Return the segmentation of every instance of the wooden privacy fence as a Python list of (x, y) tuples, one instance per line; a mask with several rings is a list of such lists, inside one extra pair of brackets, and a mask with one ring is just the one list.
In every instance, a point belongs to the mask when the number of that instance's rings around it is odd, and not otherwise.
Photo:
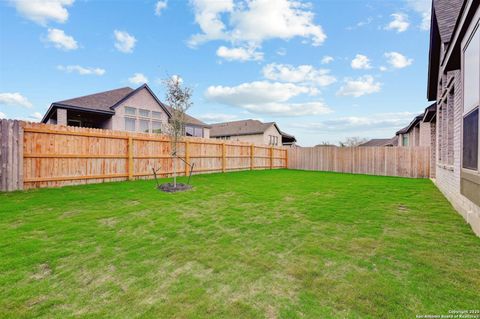
[(390, 176), (410, 177), (415, 178), (430, 178), (430, 147), (322, 147), (314, 147), (306, 148), (301, 147), (288, 150), (288, 169), (297, 169), (323, 171)]
[[(6, 120), (2, 120), (2, 190), (10, 190), (58, 186), (128, 180), (143, 178), (152, 178), (152, 168), (157, 169), (160, 176), (171, 176), (175, 169), (179, 176), (189, 174), (189, 166), (179, 159), (173, 159), (171, 155), (171, 143), (168, 136), (153, 134), (136, 133), (61, 126)], [(195, 166), (193, 173), (220, 172), (243, 170), (285, 168), (287, 164), (287, 150), (283, 148), (229, 141), (195, 138), (185, 138), (178, 144), (177, 155)], [(3, 170), (4, 161), (3, 142), (4, 138), (8, 149), (12, 149), (6, 161), (7, 169)], [(18, 127), (17, 131), (9, 129), (5, 135), (3, 126), (9, 127)], [(10, 175), (15, 175), (14, 183), (10, 183)], [(16, 153), (17, 160), (9, 160)], [(19, 172), (10, 174), (12, 169)]]

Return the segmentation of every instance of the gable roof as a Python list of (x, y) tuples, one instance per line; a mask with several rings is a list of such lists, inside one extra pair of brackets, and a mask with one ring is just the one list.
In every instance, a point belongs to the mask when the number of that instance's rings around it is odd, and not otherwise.
[(112, 107), (122, 100), (131, 93), (135, 91), (135, 90), (129, 87), (124, 87), (122, 88), (116, 89), (84, 96), (73, 98), (52, 103), (54, 104), (64, 106), (66, 107), (71, 106), (73, 107), (87, 109), (103, 111), (112, 111)]
[(228, 136), (251, 135), (254, 134), (263, 134), (270, 126), (275, 125), (276, 129), (281, 133), (281, 132), (275, 122), (270, 122), (264, 123), (257, 120), (250, 119), (246, 120), (241, 120), (237, 121), (220, 123), (212, 124), (210, 134), (211, 137)]
[[(479, 5), (480, 0), (433, 0), (431, 19), (428, 70), (427, 98), (430, 102), (436, 100), (440, 66), (443, 66), (446, 71), (454, 70), (460, 68), (461, 64), (460, 53), (460, 46), (461, 40), (467, 29)], [(444, 51), (442, 53), (442, 42)]]
[(436, 21), (438, 25), (439, 34), (441, 39), (443, 43), (449, 43), (452, 37), (453, 32), (464, 0), (433, 0), (433, 10), (435, 13)]
[(422, 121), (423, 117), (424, 117), (424, 113), (418, 115), (411, 121), (409, 125), (408, 125), (402, 129), (396, 132), (396, 135), (401, 134), (405, 134), (407, 133), (421, 121)]
[(372, 139), (366, 142), (359, 145), (360, 146), (362, 147), (367, 146), (393, 146), (393, 143), (395, 139), (396, 141), (395, 136), (394, 138), (380, 139)]

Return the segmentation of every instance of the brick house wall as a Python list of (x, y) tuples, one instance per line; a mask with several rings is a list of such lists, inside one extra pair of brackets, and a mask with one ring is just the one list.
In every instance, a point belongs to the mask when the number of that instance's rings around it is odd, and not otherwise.
[[(436, 129), (437, 141), (436, 154), (443, 154), (436, 158), (436, 177), (434, 181), (436, 185), (439, 189), (451, 203), (454, 208), (458, 211), (471, 226), (475, 233), (480, 237), (480, 207), (475, 204), (460, 193), (461, 155), (461, 148), (463, 113), (463, 99), (461, 75), (460, 69), (448, 73), (444, 78), (447, 81), (442, 81), (442, 87), (437, 98), (437, 113), (438, 115), (443, 96), (447, 98), (447, 103), (442, 105), (447, 107), (447, 112), (443, 112), (438, 119)], [(448, 135), (448, 124), (453, 128), (451, 136)], [(448, 114), (449, 109), (453, 114), (449, 119)], [(439, 126), (443, 121), (444, 127)]]

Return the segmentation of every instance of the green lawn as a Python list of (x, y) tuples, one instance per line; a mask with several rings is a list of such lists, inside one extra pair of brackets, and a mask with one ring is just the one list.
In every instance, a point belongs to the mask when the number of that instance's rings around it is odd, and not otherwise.
[(167, 195), (154, 189), (154, 181), (143, 181), (101, 184), (0, 194), (0, 317), (50, 317), (243, 318), (411, 318), (423, 314), (447, 314), (450, 309), (480, 309), (480, 240), (430, 181), (410, 179), (285, 170), (203, 175), (193, 177), (194, 191)]

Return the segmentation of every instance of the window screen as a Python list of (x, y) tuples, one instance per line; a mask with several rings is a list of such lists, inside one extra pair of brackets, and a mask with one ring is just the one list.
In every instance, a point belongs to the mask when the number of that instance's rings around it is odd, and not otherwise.
[(135, 131), (135, 121), (137, 121), (133, 118), (125, 118), (125, 130), (128, 131)]
[(149, 131), (149, 121), (147, 120), (139, 120), (139, 131), (142, 132), (148, 133)]
[(162, 113), (160, 112), (152, 111), (152, 117), (157, 119), (161, 119), (162, 117)]
[(150, 111), (148, 110), (143, 109), (139, 109), (139, 116), (145, 117), (149, 117), (150, 115)]
[(408, 135), (403, 135), (402, 145), (404, 146), (408, 146)]
[(125, 107), (125, 114), (130, 115), (136, 115), (136, 109), (131, 107)]
[(201, 128), (195, 128), (194, 131), (194, 136), (199, 137), (203, 137), (203, 129)]
[(186, 136), (194, 136), (194, 128), (189, 126), (186, 126), (185, 131), (186, 129)]
[(463, 124), (463, 167), (467, 169), (478, 170), (478, 160), (479, 128), (479, 108), (464, 117)]
[(162, 133), (162, 122), (156, 121), (152, 121), (152, 132), (155, 133)]

